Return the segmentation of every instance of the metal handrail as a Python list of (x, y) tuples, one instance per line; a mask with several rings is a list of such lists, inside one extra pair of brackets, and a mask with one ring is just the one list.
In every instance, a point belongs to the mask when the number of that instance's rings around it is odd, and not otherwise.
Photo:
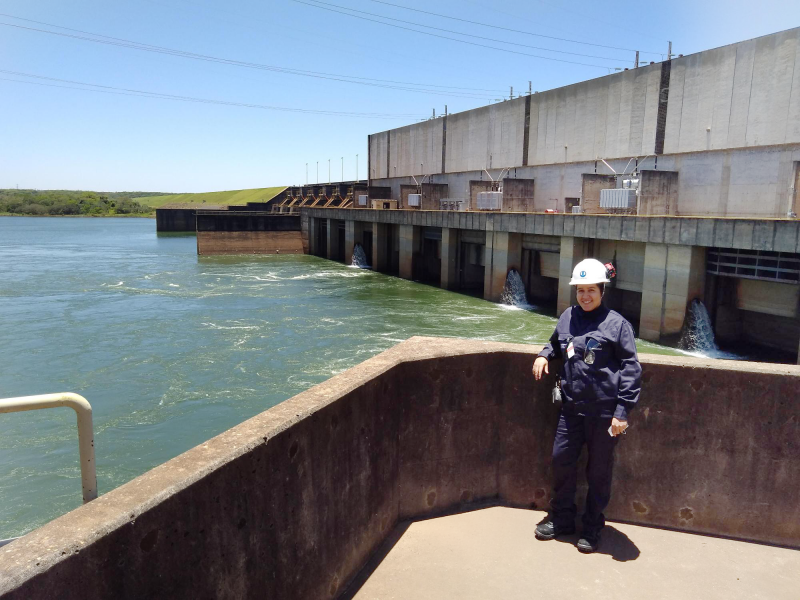
[(72, 408), (76, 412), (77, 418), (80, 464), (82, 484), (83, 503), (87, 503), (97, 498), (97, 486), (94, 443), (92, 413), (92, 408), (89, 402), (82, 396), (72, 393), (50, 394), (0, 399), (0, 414), (49, 408), (66, 407)]

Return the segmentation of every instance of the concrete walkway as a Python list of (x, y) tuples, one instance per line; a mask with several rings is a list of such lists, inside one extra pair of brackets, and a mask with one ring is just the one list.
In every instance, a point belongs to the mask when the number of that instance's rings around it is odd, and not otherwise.
[(575, 546), (577, 536), (542, 542), (534, 539), (534, 530), (546, 512), (493, 507), (472, 512), (401, 525), (393, 533), (375, 558), (343, 597), (361, 600), (422, 600), (426, 599), (491, 600), (582, 598), (609, 599), (768, 599), (800, 599), (800, 551), (624, 524), (612, 524), (606, 527), (600, 550), (594, 555), (580, 555)]

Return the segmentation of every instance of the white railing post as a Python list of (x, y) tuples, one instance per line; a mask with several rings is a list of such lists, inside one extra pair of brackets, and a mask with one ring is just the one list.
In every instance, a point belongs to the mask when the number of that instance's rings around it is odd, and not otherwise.
[(77, 417), (80, 465), (82, 484), (83, 502), (86, 503), (98, 497), (93, 432), (92, 409), (88, 401), (82, 396), (72, 393), (58, 393), (5, 399), (0, 399), (0, 414), (60, 407), (69, 407), (76, 411)]

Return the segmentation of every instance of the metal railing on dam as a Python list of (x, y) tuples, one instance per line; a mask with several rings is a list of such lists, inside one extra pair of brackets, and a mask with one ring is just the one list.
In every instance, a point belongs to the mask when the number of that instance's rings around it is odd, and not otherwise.
[[(539, 347), (469, 340), (413, 338), (272, 408), (0, 549), (0, 596), (10, 599), (63, 598), (337, 598), (398, 521), (466, 510), (486, 502), (519, 507), (546, 507), (550, 492), (550, 453), (557, 414), (550, 399), (550, 382), (535, 383), (529, 369)], [(800, 443), (800, 367), (643, 355), (642, 407), (633, 414), (631, 432), (618, 447), (613, 499), (607, 513), (611, 519), (800, 548), (800, 473), (795, 469)]]

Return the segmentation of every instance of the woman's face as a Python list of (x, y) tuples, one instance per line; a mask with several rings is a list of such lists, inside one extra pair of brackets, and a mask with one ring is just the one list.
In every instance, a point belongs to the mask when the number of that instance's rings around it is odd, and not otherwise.
[(577, 285), (577, 301), (583, 310), (589, 312), (597, 308), (601, 304), (602, 296), (598, 285), (594, 284), (588, 285)]

